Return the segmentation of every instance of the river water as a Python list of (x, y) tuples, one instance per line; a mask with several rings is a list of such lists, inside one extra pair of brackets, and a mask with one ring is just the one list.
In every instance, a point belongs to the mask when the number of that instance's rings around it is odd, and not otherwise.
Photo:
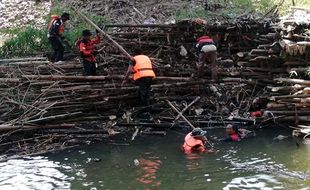
[[(130, 189), (201, 189), (216, 190), (255, 189), (270, 190), (286, 189), (291, 190), (295, 189), (310, 190), (310, 145), (303, 145), (290, 137), (281, 141), (272, 139), (278, 135), (291, 135), (286, 131), (264, 130), (258, 132), (255, 138), (236, 143), (215, 143), (221, 152), (216, 155), (208, 154), (185, 155), (179, 150), (186, 132), (169, 131), (168, 135), (164, 137), (139, 137), (133, 142), (128, 144), (103, 143), (46, 156), (23, 159), (10, 160), (6, 162), (0, 163), (0, 190), (19, 189), (23, 190), (32, 189), (71, 189), (82, 190), (109, 189), (113, 190)], [(220, 136), (222, 131), (211, 131), (213, 136)]]

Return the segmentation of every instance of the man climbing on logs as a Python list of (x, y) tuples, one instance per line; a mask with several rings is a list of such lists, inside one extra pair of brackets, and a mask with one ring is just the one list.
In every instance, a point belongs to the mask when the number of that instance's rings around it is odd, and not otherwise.
[(64, 49), (64, 39), (63, 32), (64, 34), (65, 25), (66, 21), (70, 20), (70, 16), (69, 13), (63, 13), (61, 16), (61, 17), (54, 15), (52, 16), (52, 20), (49, 25), (48, 28), (48, 34), (47, 36), (51, 44), (54, 53), (52, 57), (52, 62), (54, 62), (58, 64), (62, 63), (63, 59)]
[(132, 57), (129, 66), (122, 84), (123, 86), (128, 80), (128, 78), (131, 72), (132, 73), (134, 74), (133, 79), (135, 82), (139, 87), (139, 95), (141, 102), (143, 106), (147, 107), (147, 113), (148, 115), (151, 109), (150, 104), (150, 98), (151, 84), (156, 75), (155, 74), (153, 70), (152, 63), (149, 57), (145, 55), (142, 55), (142, 51), (140, 48), (136, 48), (134, 52), (135, 57)]
[(96, 37), (95, 39), (91, 39), (92, 33), (91, 34), (90, 30), (84, 30), (82, 33), (82, 38), (81, 38), (77, 41), (76, 45), (79, 49), (81, 56), (83, 64), (84, 70), (84, 75), (89, 76), (95, 76), (96, 74), (96, 66), (97, 68), (96, 61), (96, 57), (95, 57), (98, 52), (95, 49), (94, 45), (100, 43), (101, 39), (98, 31), (96, 29)]
[(208, 36), (202, 36), (197, 39), (197, 43), (195, 46), (195, 47), (198, 52), (198, 62), (196, 65), (197, 69), (198, 77), (203, 77), (203, 76), (205, 72), (204, 66), (205, 68), (205, 63), (207, 60), (210, 64), (211, 62), (211, 76), (212, 80), (217, 81), (218, 78), (217, 73), (217, 66), (216, 62), (217, 56), (217, 48), (212, 38)]

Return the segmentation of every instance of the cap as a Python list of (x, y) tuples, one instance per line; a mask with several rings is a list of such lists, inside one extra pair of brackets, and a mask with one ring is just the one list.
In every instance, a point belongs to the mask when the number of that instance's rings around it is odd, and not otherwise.
[(195, 137), (196, 136), (202, 136), (206, 135), (207, 131), (205, 131), (200, 128), (196, 128), (192, 130), (191, 135), (191, 136)]
[(66, 12), (64, 12), (61, 16), (63, 18), (67, 18), (65, 19), (70, 20), (70, 14)]
[(88, 36), (92, 36), (92, 34), (90, 30), (83, 30), (82, 32), (82, 36), (87, 37)]

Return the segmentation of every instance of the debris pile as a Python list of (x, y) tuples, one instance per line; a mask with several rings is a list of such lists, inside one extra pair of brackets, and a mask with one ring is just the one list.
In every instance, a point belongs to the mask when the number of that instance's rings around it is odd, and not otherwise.
[[(120, 54), (118, 50), (105, 41), (100, 46), (98, 76), (82, 76), (82, 66), (77, 59), (60, 65), (49, 63), (45, 58), (39, 57), (19, 59), (1, 60), (0, 75), (1, 106), (0, 111), (1, 116), (0, 129), (3, 133), (1, 150), (8, 154), (17, 153), (21, 155), (30, 155), (43, 153), (75, 146), (81, 143), (87, 143), (120, 133), (134, 133), (132, 139), (139, 134), (144, 135), (155, 134), (164, 135), (167, 129), (189, 127), (185, 119), (190, 120), (194, 125), (206, 128), (213, 128), (222, 127), (228, 123), (234, 123), (245, 126), (263, 126), (280, 122), (283, 117), (289, 124), (294, 125), (298, 122), (305, 121), (302, 126), (308, 125), (308, 119), (301, 116), (296, 117), (296, 113), (304, 114), (308, 113), (307, 107), (308, 81), (302, 83), (297, 80), (289, 78), (292, 70), (292, 65), (308, 66), (309, 62), (309, 52), (308, 47), (297, 55), (291, 55), (281, 44), (287, 37), (277, 39), (280, 28), (267, 20), (249, 20), (239, 18), (237, 23), (217, 25), (210, 25), (201, 19), (187, 20), (176, 24), (162, 25), (107, 25), (113, 28), (112, 37), (126, 49), (132, 51), (135, 46), (139, 46), (152, 58), (157, 76), (154, 82), (153, 89), (152, 120), (144, 118), (143, 113), (146, 108), (141, 106), (137, 94), (137, 87), (131, 84), (127, 86), (120, 86), (127, 67), (128, 60)], [(195, 63), (197, 59), (191, 50), (197, 36), (204, 35), (206, 30), (211, 35), (219, 46), (218, 53), (218, 64), (220, 81), (211, 83), (209, 69), (202, 78), (195, 78)], [(266, 117), (255, 118), (250, 112), (261, 111), (267, 113)], [(300, 86), (283, 85), (276, 83), (280, 81), (299, 84)], [(171, 106), (182, 113), (177, 116)], [(303, 38), (303, 44), (307, 44), (307, 39)], [(295, 91), (302, 91), (297, 94), (291, 94)], [(298, 26), (293, 30), (297, 33)], [(286, 30), (285, 36), (290, 33)]]

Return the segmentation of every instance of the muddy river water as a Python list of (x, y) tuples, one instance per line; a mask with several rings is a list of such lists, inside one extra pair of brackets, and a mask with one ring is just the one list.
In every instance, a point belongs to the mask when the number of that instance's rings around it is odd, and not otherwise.
[[(215, 143), (221, 152), (216, 155), (205, 154), (185, 155), (178, 149), (182, 143), (183, 137), (186, 132), (180, 132), (170, 131), (166, 137), (139, 137), (128, 145), (109, 144), (103, 143), (46, 156), (23, 159), (10, 160), (6, 162), (0, 163), (0, 190), (20, 189), (24, 190), (29, 189), (71, 189), (82, 190), (109, 189), (113, 190), (130, 189), (200, 189), (217, 190), (254, 189), (271, 190), (286, 189), (291, 190), (295, 189), (310, 190), (310, 145), (304, 145), (291, 137), (280, 141), (273, 138), (278, 135), (290, 135), (289, 131), (269, 130), (257, 131), (257, 137), (236, 143)], [(222, 131), (212, 131), (212, 136), (220, 136)]]

